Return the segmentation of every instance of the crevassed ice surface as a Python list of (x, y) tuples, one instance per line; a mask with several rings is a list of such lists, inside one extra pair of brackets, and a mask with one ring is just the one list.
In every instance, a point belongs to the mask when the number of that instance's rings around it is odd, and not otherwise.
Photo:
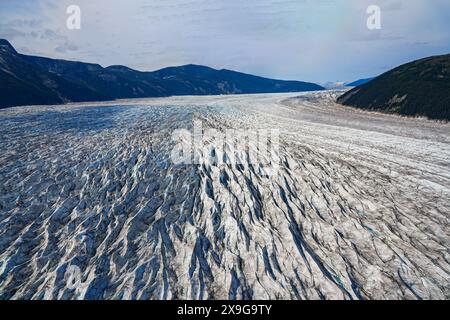
[[(335, 105), (336, 93), (319, 93), (214, 97), (182, 97), (86, 106), (81, 105), (19, 108), (0, 110), (0, 299), (414, 299), (446, 299), (450, 298), (449, 231), (450, 195), (450, 126), (446, 124), (359, 111)], [(201, 121), (204, 128), (249, 130), (280, 129), (280, 166), (277, 174), (268, 178), (258, 166), (210, 163), (205, 157), (199, 165), (175, 165), (170, 156), (176, 142), (170, 138), (175, 129), (192, 129), (194, 119)]]

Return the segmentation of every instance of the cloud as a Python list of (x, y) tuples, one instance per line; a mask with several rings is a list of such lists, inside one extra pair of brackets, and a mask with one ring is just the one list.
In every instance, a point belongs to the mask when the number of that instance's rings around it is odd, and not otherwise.
[(55, 48), (55, 52), (56, 51), (60, 53), (66, 53), (70, 51), (77, 51), (78, 49), (78, 48), (75, 44), (68, 42), (64, 42), (64, 44), (60, 45), (59, 45)]
[(0, 37), (3, 38), (10, 40), (21, 38), (25, 37), (27, 34), (21, 31), (16, 28), (10, 27), (9, 25), (5, 24), (0, 24)]
[[(382, 66), (399, 64), (415, 58), (450, 51), (450, 37), (447, 31), (450, 27), (450, 2), (446, 0), (434, 0), (432, 6), (428, 0), (376, 0), (382, 11), (382, 30), (370, 32), (366, 27), (366, 8), (374, 0), (227, 0), (136, 0), (132, 1), (46, 0), (21, 1), (1, 0), (0, 5), (0, 37), (10, 38), (17, 47), (27, 47), (28, 51), (66, 59), (73, 59), (99, 63), (103, 65), (124, 64), (136, 69), (151, 70), (166, 66), (192, 63), (208, 65), (219, 68), (229, 68), (270, 77), (316, 81), (345, 80), (378, 74)], [(80, 5), (82, 12), (81, 30), (67, 30), (66, 25), (66, 7), (73, 4)]]

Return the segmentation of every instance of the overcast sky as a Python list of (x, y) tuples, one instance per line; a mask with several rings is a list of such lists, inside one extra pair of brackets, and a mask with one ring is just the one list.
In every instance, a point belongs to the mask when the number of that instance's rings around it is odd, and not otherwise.
[[(192, 63), (206, 65), (217, 68), (226, 68), (274, 78), (303, 80), (323, 83), (329, 81), (348, 81), (379, 74), (395, 66), (414, 59), (437, 54), (450, 53), (450, 0), (205, 0), (0, 0), (0, 38), (6, 38), (22, 53), (99, 63), (104, 66), (122, 64), (140, 70), (154, 70), (162, 67)], [(382, 12), (382, 30), (368, 30), (366, 26), (367, 15), (366, 10), (369, 4), (380, 5)], [(66, 26), (66, 8), (71, 4), (79, 5), (82, 14), (80, 30), (69, 30)]]

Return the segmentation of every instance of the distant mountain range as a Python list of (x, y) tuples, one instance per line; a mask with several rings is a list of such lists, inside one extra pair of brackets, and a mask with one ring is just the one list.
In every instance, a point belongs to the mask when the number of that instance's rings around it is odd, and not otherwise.
[(0, 104), (0, 108), (14, 106), (44, 104), (58, 104), (70, 102), (101, 101), (128, 98), (162, 97), (176, 95), (210, 95), (297, 92), (323, 90), (324, 88), (316, 84), (307, 82), (274, 80), (228, 70), (218, 70), (203, 66), (193, 65), (166, 68), (153, 72), (141, 72), (122, 66), (112, 66), (105, 68), (97, 64), (60, 60), (19, 54), (7, 40), (0, 39)]
[(340, 81), (332, 82), (327, 82), (321, 85), (326, 89), (329, 90), (339, 90), (346, 89), (349, 87), (353, 87), (361, 85), (366, 83), (374, 79), (374, 77), (371, 78), (361, 79), (351, 82), (344, 82)]
[(372, 80), (354, 88), (337, 99), (339, 103), (346, 105), (364, 109), (381, 111), (389, 113), (394, 113), (409, 116), (423, 116), (433, 119), (450, 120), (450, 54), (446, 55), (436, 56), (414, 61), (398, 67)]
[(345, 84), (346, 87), (354, 87), (362, 85), (369, 82), (375, 78), (373, 77), (369, 78), (361, 79), (348, 83)]
[(328, 90), (338, 90), (345, 89), (346, 87), (345, 83), (340, 81), (336, 81), (338, 82), (327, 82), (322, 84), (323, 87)]

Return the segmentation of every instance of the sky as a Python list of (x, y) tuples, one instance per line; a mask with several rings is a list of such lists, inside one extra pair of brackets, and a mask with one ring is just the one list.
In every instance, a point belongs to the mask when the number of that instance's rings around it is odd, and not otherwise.
[[(126, 0), (0, 0), (0, 38), (6, 38), (20, 53), (96, 63), (106, 66), (119, 64), (143, 71), (152, 71), (163, 67), (188, 64), (200, 64), (220, 69), (225, 68), (278, 79), (311, 81), (319, 83), (354, 80), (378, 75), (403, 63), (427, 56), (450, 53), (450, 0), (444, 0)], [(381, 30), (369, 30), (366, 23), (369, 16), (366, 11), (369, 5), (378, 5), (381, 10)], [(81, 27), (78, 31), (67, 28), (66, 22), (69, 17), (66, 11), (69, 5), (77, 5), (81, 10)]]

